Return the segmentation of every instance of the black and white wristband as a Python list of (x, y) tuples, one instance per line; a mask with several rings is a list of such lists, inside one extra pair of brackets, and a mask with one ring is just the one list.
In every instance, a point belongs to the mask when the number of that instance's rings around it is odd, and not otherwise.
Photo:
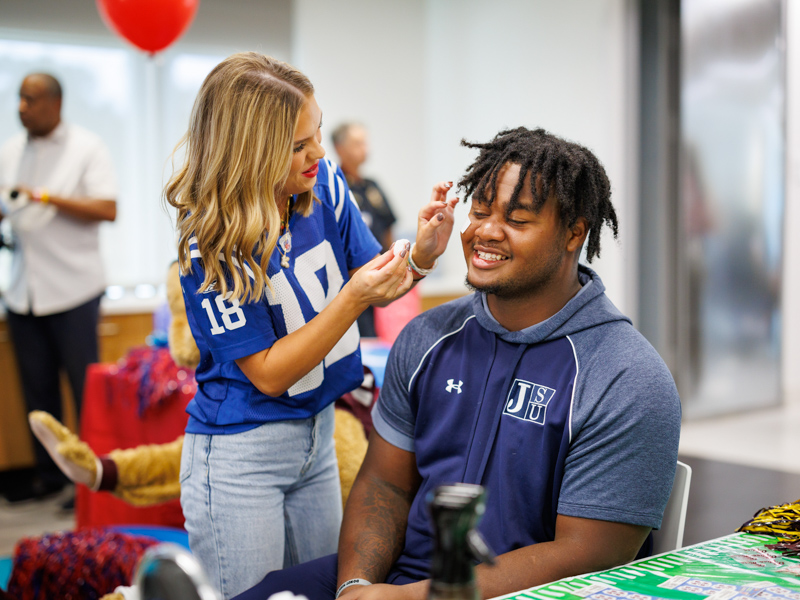
[(372, 585), (372, 583), (364, 579), (358, 578), (354, 578), (344, 582), (338, 589), (335, 595), (335, 599), (338, 599), (342, 592), (347, 588), (353, 585), (361, 585), (363, 586)]

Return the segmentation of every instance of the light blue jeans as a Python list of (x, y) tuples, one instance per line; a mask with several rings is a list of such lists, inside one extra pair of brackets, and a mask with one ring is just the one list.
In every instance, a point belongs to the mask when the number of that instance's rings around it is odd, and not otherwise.
[(202, 565), (210, 580), (227, 599), (255, 585), (269, 572), (336, 552), (342, 515), (341, 494), (333, 436), (335, 408), (331, 405), (316, 416), (305, 420), (268, 423), (247, 432), (229, 435), (186, 434), (183, 446), (181, 465), (181, 502), (191, 549)]

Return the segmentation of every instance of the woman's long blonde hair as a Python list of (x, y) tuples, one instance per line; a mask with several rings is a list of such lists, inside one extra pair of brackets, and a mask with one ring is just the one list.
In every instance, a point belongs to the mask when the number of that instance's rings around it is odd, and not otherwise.
[[(196, 238), (205, 273), (199, 292), (212, 289), (241, 301), (259, 301), (269, 283), (265, 273), (279, 236), (281, 218), (275, 201), (276, 191), (282, 189), (288, 176), (292, 158), (295, 130), (303, 104), (315, 91), (306, 76), (288, 64), (262, 54), (247, 52), (232, 55), (216, 66), (205, 79), (194, 103), (188, 131), (175, 150), (185, 147), (185, 163), (171, 178), (165, 189), (165, 202), (177, 209), (178, 253), (181, 269), (185, 274), (191, 270), (190, 242)], [(314, 198), (312, 191), (298, 195), (295, 210), (304, 215), (311, 214)]]

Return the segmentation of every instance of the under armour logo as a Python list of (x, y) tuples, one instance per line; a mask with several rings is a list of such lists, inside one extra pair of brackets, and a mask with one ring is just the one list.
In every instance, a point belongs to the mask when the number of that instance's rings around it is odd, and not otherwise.
[(446, 387), (446, 391), (452, 393), (455, 389), (459, 395), (462, 391), (461, 386), (463, 385), (463, 381), (459, 380), (457, 384), (456, 384), (454, 379), (448, 379), (448, 384)]

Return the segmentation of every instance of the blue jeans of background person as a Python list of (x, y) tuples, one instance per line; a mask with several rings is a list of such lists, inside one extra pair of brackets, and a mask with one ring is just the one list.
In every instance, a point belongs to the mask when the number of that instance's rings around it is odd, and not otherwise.
[(187, 434), (184, 441), (181, 464), (181, 501), (191, 549), (204, 568), (211, 582), (227, 599), (257, 584), (268, 572), (310, 560), (336, 551), (342, 514), (340, 486), (333, 437), (335, 407), (331, 405), (310, 419), (269, 423), (247, 432), (228, 435)]

